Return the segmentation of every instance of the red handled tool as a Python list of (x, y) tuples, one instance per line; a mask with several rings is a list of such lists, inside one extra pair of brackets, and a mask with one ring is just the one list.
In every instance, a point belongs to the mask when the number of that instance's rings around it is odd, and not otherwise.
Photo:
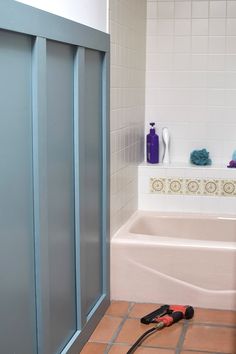
[(140, 321), (145, 324), (156, 323), (156, 325), (147, 331), (141, 336), (138, 339), (129, 350), (126, 354), (132, 354), (143, 341), (149, 335), (156, 331), (169, 326), (179, 321), (184, 318), (187, 319), (191, 319), (194, 314), (194, 310), (192, 306), (172, 305), (163, 305), (163, 306), (143, 317)]
[(164, 305), (140, 319), (141, 323), (146, 324), (154, 323), (156, 322), (155, 319), (165, 315), (167, 314), (171, 314), (174, 312), (178, 311), (182, 312), (183, 316), (183, 318), (187, 319), (191, 319), (192, 318), (194, 314), (194, 310), (192, 306), (186, 305), (187, 306), (179, 305)]

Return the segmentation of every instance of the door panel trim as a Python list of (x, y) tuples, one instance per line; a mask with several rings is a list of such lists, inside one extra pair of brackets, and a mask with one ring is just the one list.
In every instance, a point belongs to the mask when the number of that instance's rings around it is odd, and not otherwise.
[(34, 221), (35, 243), (35, 271), (36, 305), (37, 327), (37, 331), (38, 353), (50, 353), (49, 341), (50, 335), (50, 322), (49, 285), (49, 277), (48, 270), (49, 266), (48, 243), (48, 223), (47, 200), (47, 148), (44, 137), (47, 135), (47, 110), (46, 106), (47, 102), (46, 93), (46, 38), (36, 37), (33, 47), (32, 56), (33, 61), (32, 80), (32, 85), (33, 107), (32, 111), (33, 127), (33, 164), (34, 198)]

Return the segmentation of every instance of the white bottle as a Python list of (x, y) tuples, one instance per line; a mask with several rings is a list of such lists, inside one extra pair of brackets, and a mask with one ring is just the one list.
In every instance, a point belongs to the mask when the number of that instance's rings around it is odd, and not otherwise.
[(163, 128), (162, 132), (162, 136), (164, 147), (164, 151), (163, 158), (162, 160), (163, 164), (169, 164), (170, 162), (169, 152), (169, 148), (170, 138), (168, 128), (164, 127), (166, 128)]

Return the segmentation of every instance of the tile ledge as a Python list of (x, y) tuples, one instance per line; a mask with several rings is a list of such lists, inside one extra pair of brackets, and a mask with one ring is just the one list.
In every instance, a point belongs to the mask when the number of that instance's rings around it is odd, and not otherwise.
[(179, 168), (197, 170), (195, 169), (215, 170), (224, 170), (231, 171), (236, 173), (236, 169), (234, 168), (227, 168), (227, 166), (223, 164), (215, 164), (208, 166), (199, 166), (193, 165), (189, 163), (179, 162), (168, 164), (161, 164), (163, 163), (156, 164), (152, 164), (144, 162), (138, 165), (139, 168), (166, 169), (172, 169)]

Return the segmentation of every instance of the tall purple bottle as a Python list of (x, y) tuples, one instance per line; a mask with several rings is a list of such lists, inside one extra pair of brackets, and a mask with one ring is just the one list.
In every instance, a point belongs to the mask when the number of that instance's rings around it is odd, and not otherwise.
[(155, 123), (153, 122), (150, 123), (151, 127), (150, 132), (151, 133), (147, 134), (146, 144), (147, 142), (147, 162), (154, 164), (155, 163), (159, 163), (159, 138), (155, 131), (155, 127), (154, 129)]

